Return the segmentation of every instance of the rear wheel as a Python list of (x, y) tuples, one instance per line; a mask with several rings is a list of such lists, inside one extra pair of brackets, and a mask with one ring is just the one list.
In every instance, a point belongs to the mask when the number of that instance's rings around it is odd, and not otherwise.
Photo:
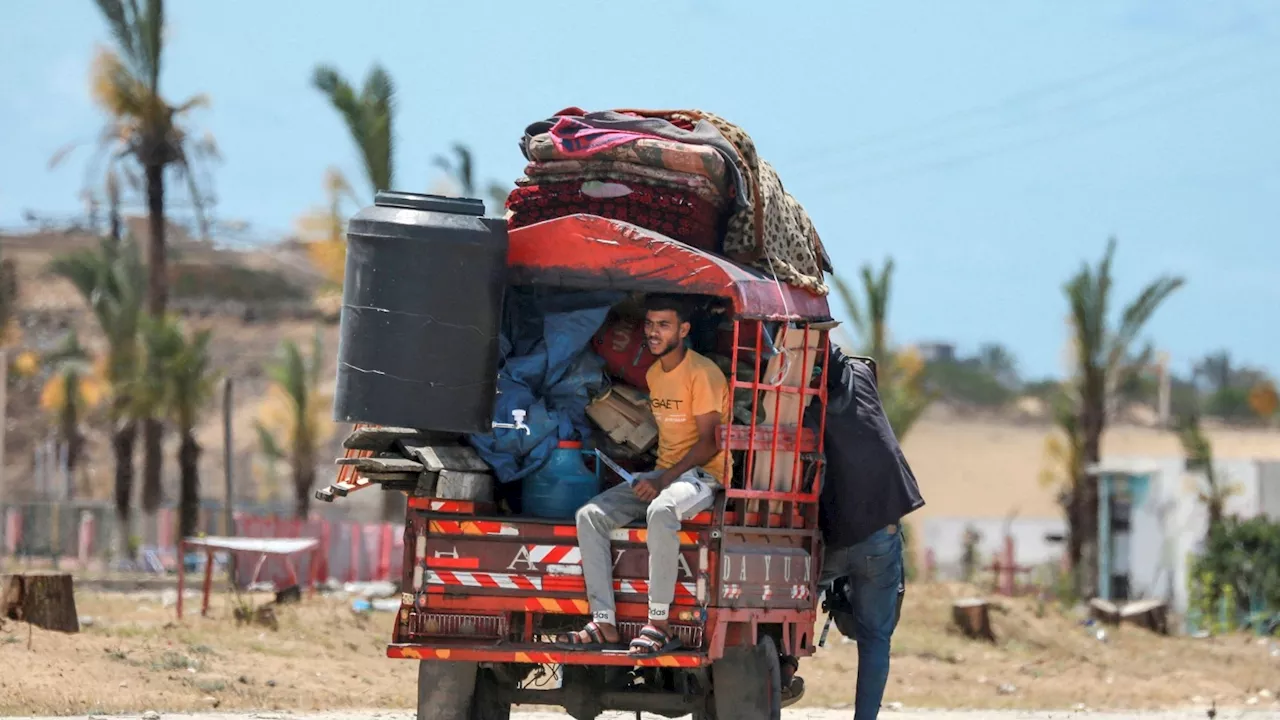
[(512, 705), (503, 699), (499, 679), (492, 669), (478, 667), (476, 663), (420, 660), (418, 676), (418, 695), (417, 720), (509, 720)]
[(738, 647), (726, 649), (724, 657), (714, 662), (711, 668), (712, 692), (707, 720), (781, 720), (781, 679), (779, 655), (773, 639), (767, 635), (761, 637), (753, 647)]

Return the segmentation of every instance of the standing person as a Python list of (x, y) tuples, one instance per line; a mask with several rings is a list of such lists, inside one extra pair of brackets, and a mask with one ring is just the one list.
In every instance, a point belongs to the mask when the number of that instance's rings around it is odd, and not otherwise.
[(872, 367), (862, 361), (844, 355), (833, 343), (828, 359), (828, 400), (824, 441), (827, 468), (820, 496), (819, 521), (826, 549), (820, 583), (827, 593), (842, 592), (852, 610), (859, 659), (854, 720), (874, 720), (878, 715), (889, 673), (891, 637), (898, 622), (905, 585), (901, 518), (925, 505), (917, 483), (884, 412)]
[(592, 619), (581, 631), (561, 636), (556, 642), (567, 649), (599, 649), (619, 645), (613, 588), (610, 532), (641, 517), (647, 518), (649, 562), (648, 623), (630, 645), (631, 654), (647, 657), (677, 649), (680, 640), (670, 632), (669, 613), (677, 580), (680, 524), (709, 507), (727, 472), (731, 472), (730, 457), (716, 446), (718, 427), (729, 422), (728, 383), (718, 365), (684, 345), (691, 328), (688, 308), (678, 296), (653, 295), (646, 298), (645, 332), (648, 351), (659, 359), (647, 371), (651, 407), (658, 426), (658, 456), (655, 470), (638, 475), (633, 484), (622, 483), (593, 498), (576, 514), (577, 532)]

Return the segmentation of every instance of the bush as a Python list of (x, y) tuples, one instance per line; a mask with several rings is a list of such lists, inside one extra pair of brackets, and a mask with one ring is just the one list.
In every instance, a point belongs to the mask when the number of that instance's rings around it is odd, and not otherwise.
[(300, 301), (308, 297), (307, 291), (290, 282), (279, 273), (228, 264), (177, 264), (170, 269), (170, 279), (173, 296), (177, 299), (194, 299), (224, 301), (237, 301), (250, 303)]
[(1237, 616), (1247, 616), (1259, 610), (1280, 611), (1280, 524), (1265, 517), (1257, 517), (1245, 520), (1229, 516), (1210, 531), (1204, 552), (1194, 563), (1190, 590), (1193, 609), (1198, 610), (1206, 621), (1212, 622), (1220, 603)]

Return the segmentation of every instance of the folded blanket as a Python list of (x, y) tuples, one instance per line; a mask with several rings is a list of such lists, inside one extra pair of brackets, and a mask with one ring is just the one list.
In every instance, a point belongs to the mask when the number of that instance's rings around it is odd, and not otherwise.
[[(726, 187), (728, 182), (725, 163), (719, 152), (709, 147), (693, 145), (657, 138), (637, 138), (624, 143), (598, 150), (588, 157), (594, 161), (610, 161), (636, 164), (679, 172), (706, 176), (716, 187)], [(574, 160), (563, 153), (548, 133), (529, 138), (527, 148), (530, 159), (540, 162), (549, 161)]]
[(686, 190), (648, 186), (635, 183), (620, 183), (574, 180), (576, 181), (528, 185), (516, 187), (508, 197), (507, 207), (511, 212), (508, 223), (512, 229), (576, 213), (585, 213), (631, 223), (704, 250), (716, 252), (722, 210)]
[(526, 177), (517, 181), (518, 185), (564, 182), (575, 180), (614, 180), (623, 182), (632, 181), (656, 187), (675, 188), (691, 191), (707, 202), (722, 208), (727, 206), (732, 196), (732, 187), (717, 187), (707, 176), (675, 171), (633, 163), (595, 159), (536, 162), (528, 164), (525, 169)]
[(579, 149), (577, 143), (599, 147), (606, 145), (626, 134), (666, 139), (685, 145), (714, 150), (720, 157), (722, 166), (726, 168), (728, 180), (736, 186), (736, 198), (739, 203), (745, 203), (749, 168), (740, 152), (717, 126), (705, 120), (684, 115), (676, 117), (652, 117), (641, 111), (621, 111), (585, 112), (578, 108), (566, 108), (551, 118), (527, 125), (521, 145), (526, 158), (533, 160), (549, 158), (535, 156), (529, 151), (532, 138), (556, 133), (569, 154), (563, 156), (567, 159)]
[(828, 289), (823, 280), (823, 271), (831, 272), (830, 260), (807, 213), (801, 204), (783, 188), (780, 178), (771, 166), (758, 156), (753, 140), (743, 129), (716, 115), (698, 110), (652, 110), (628, 109), (615, 112), (674, 122), (714, 126), (732, 146), (738, 158), (733, 166), (744, 168), (744, 195), (738, 198), (738, 209), (729, 217), (722, 245), (725, 255), (772, 273), (783, 281), (821, 295), (827, 294)]

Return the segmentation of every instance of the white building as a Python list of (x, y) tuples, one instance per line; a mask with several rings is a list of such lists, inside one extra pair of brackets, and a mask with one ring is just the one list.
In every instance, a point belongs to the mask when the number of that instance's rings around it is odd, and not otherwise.
[[(1100, 595), (1111, 599), (1166, 598), (1178, 613), (1188, 610), (1190, 563), (1201, 548), (1208, 524), (1207, 511), (1199, 496), (1204, 486), (1203, 474), (1186, 471), (1184, 457), (1153, 458), (1109, 457), (1098, 466), (1100, 498)], [(1264, 514), (1280, 522), (1280, 461), (1248, 459), (1217, 459), (1214, 464), (1219, 480), (1231, 490), (1225, 504), (1225, 513), (1246, 518)]]
[[(1176, 613), (1187, 612), (1191, 561), (1200, 551), (1207, 526), (1207, 513), (1199, 497), (1204, 476), (1186, 471), (1184, 457), (1115, 457), (1108, 457), (1098, 466), (1100, 497), (1100, 596), (1116, 600), (1154, 598), (1168, 599)], [(927, 517), (920, 522), (921, 546), (931, 552), (940, 578), (959, 577), (965, 530), (973, 527), (981, 536), (976, 550), (984, 566), (1003, 551), (1006, 534), (1013, 539), (1016, 563), (1023, 566), (1037, 566), (1059, 561), (1065, 551), (1066, 522), (1062, 517), (1013, 517), (1004, 518), (981, 517)], [(1280, 460), (1220, 459), (1214, 462), (1219, 477), (1232, 491), (1225, 505), (1225, 514), (1246, 517), (1265, 515), (1280, 522)]]

